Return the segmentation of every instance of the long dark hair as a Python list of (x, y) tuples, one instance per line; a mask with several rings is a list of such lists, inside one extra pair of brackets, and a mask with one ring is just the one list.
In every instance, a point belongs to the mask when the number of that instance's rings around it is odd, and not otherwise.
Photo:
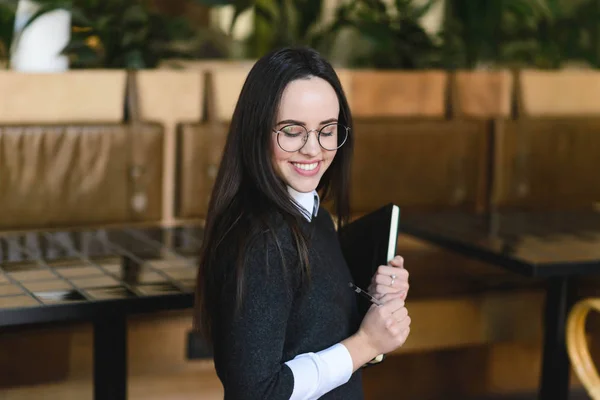
[(284, 48), (270, 53), (258, 60), (247, 76), (233, 114), (221, 162), (209, 204), (203, 242), (199, 260), (194, 317), (194, 328), (200, 330), (208, 342), (212, 341), (213, 317), (209, 307), (217, 300), (218, 292), (216, 285), (216, 256), (219, 245), (226, 235), (238, 232), (235, 236), (238, 253), (237, 265), (235, 277), (237, 290), (236, 297), (238, 307), (243, 298), (244, 256), (246, 247), (253, 236), (270, 228), (268, 216), (276, 211), (290, 227), (300, 261), (300, 272), (304, 283), (309, 276), (307, 241), (300, 228), (301, 213), (291, 201), (284, 182), (276, 174), (272, 161), (272, 130), (276, 122), (281, 96), (287, 85), (292, 81), (314, 77), (322, 78), (332, 86), (339, 100), (339, 123), (350, 128), (347, 141), (337, 152), (332, 163), (322, 178), (317, 189), (323, 202), (331, 199), (339, 228), (348, 221), (350, 168), (353, 149), (352, 119), (347, 100), (338, 77), (331, 65), (314, 50), (309, 48)]

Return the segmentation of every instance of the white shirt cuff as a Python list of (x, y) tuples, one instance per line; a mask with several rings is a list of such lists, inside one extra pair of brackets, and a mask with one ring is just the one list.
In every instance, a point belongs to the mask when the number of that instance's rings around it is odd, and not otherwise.
[(332, 390), (348, 382), (353, 372), (353, 361), (350, 354), (345, 346), (339, 343), (329, 348), (316, 353), (304, 353), (285, 363), (292, 371), (294, 378), (294, 388), (290, 400), (304, 400), (317, 399)]

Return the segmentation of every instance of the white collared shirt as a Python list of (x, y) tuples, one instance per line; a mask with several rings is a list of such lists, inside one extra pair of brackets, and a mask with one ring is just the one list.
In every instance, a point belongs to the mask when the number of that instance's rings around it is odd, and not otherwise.
[(316, 190), (307, 193), (299, 192), (288, 186), (287, 189), (294, 202), (298, 205), (300, 210), (305, 216), (309, 222), (312, 220), (312, 217), (316, 217), (317, 215), (320, 204), (320, 199), (318, 194)]
[[(339, 343), (316, 353), (304, 353), (285, 363), (292, 371), (294, 378), (294, 387), (290, 400), (308, 400), (317, 399), (332, 390), (348, 382), (353, 372), (353, 361), (349, 352), (343, 344)], [(301, 193), (288, 186), (288, 193), (310, 223), (313, 216), (317, 215), (320, 204), (320, 200), (317, 192)]]

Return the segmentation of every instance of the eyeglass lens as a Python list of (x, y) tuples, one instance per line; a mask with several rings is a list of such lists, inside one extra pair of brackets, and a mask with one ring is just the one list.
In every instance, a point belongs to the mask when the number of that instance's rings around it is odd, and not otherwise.
[[(303, 125), (286, 125), (278, 131), (278, 145), (285, 151), (292, 152), (300, 150), (304, 145), (308, 139), (308, 131)], [(322, 127), (317, 136), (320, 144), (325, 150), (336, 150), (345, 142), (347, 134), (347, 129), (343, 125), (337, 124), (330, 124)]]

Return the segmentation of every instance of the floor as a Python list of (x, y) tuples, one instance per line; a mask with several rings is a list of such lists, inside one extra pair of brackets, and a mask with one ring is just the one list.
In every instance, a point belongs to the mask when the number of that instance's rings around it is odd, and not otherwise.
[[(223, 395), (221, 385), (216, 377), (209, 374), (199, 374), (195, 372), (185, 372), (185, 373), (157, 376), (131, 377), (129, 384), (129, 400), (199, 400), (223, 400)], [(0, 392), (0, 398), (6, 400), (93, 400), (91, 382), (85, 381), (72, 381), (65, 384), (49, 384), (31, 387), (4, 390)], [(535, 392), (522, 394), (470, 398), (464, 400), (536, 400)], [(591, 400), (581, 389), (573, 392), (569, 400)], [(369, 398), (373, 400), (391, 400), (389, 396), (379, 398)]]
[[(219, 382), (215, 377), (194, 373), (187, 372), (179, 374), (156, 376), (132, 377), (129, 381), (129, 400), (141, 399), (148, 400), (199, 400), (223, 400), (223, 393)], [(31, 387), (11, 389), (0, 391), (0, 399), (5, 400), (93, 400), (91, 381), (69, 381), (68, 383), (54, 384), (48, 384)]]
[[(521, 394), (498, 396), (494, 396), (490, 397), (467, 399), (470, 400), (536, 400), (536, 393), (526, 393), (525, 394)], [(592, 400), (584, 391), (580, 390), (575, 390), (570, 393), (569, 400)]]
[[(365, 400), (536, 400), (536, 394), (530, 391), (537, 383), (537, 365), (528, 345), (515, 346), (507, 344), (493, 350), (477, 347), (388, 357), (384, 363), (364, 370), (363, 379), (365, 390)], [(180, 360), (184, 354), (166, 350), (183, 347), (183, 334), (172, 335), (179, 341), (171, 340), (169, 334), (174, 329), (165, 329), (160, 323), (152, 322), (152, 330), (133, 325), (132, 333), (135, 338), (130, 347), (132, 354), (129, 372), (129, 400), (189, 400), (193, 399), (210, 400), (223, 399), (223, 390), (214, 370), (213, 363), (207, 360), (190, 362)], [(89, 349), (91, 345), (91, 333), (86, 331), (71, 338), (74, 344), (70, 359), (70, 373), (68, 379), (60, 383), (0, 389), (0, 400), (93, 400), (91, 376), (91, 361)], [(150, 346), (139, 331), (154, 338), (159, 337), (167, 344)], [(580, 388), (568, 400), (590, 400)], [(522, 393), (518, 395), (482, 396), (482, 393)], [(31, 368), (36, 359), (31, 358), (24, 368)], [(158, 370), (159, 365), (164, 367)]]

